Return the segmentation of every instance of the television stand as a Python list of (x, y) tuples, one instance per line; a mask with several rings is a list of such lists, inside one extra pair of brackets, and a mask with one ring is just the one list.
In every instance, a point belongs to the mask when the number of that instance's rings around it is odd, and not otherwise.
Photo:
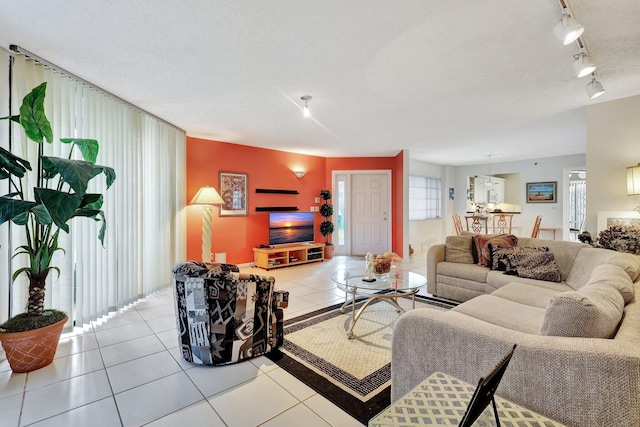
[(324, 243), (311, 243), (309, 244), (294, 244), (262, 248), (258, 247), (253, 249), (254, 253), (254, 262), (255, 266), (267, 270), (283, 267), (320, 261), (324, 261)]

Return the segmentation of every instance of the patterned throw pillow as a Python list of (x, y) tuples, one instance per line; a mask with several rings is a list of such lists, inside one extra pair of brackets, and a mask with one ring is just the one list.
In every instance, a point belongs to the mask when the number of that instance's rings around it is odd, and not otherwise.
[(539, 252), (535, 253), (513, 253), (507, 255), (508, 264), (507, 271), (515, 269), (518, 277), (528, 278), (554, 282), (561, 282), (561, 274), (552, 252)]
[(489, 244), (505, 247), (511, 247), (517, 245), (518, 238), (514, 235), (507, 234), (493, 235), (484, 235), (478, 234), (473, 237), (478, 260), (478, 265), (485, 266), (489, 266), (491, 260), (491, 256), (489, 248)]
[[(522, 246), (504, 247), (490, 243), (489, 246), (491, 257), (490, 270), (506, 271), (507, 265), (507, 255), (511, 253), (523, 253), (546, 252), (550, 251), (548, 247), (526, 247)], [(516, 274), (515, 269), (512, 274)]]

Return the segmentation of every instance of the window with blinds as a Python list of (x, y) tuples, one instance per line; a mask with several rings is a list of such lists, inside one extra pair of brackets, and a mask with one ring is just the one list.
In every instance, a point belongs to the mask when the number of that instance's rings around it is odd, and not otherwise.
[(411, 175), (409, 178), (409, 220), (420, 220), (441, 218), (442, 192), (442, 182), (440, 178), (433, 178)]

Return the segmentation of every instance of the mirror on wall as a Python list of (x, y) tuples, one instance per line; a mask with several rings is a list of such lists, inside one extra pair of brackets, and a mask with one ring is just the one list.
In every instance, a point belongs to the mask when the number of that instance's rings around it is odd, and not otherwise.
[(520, 173), (508, 173), (506, 174), (480, 175), (467, 177), (467, 212), (483, 212), (490, 213), (495, 212), (516, 213), (520, 213), (521, 209), (521, 180)]

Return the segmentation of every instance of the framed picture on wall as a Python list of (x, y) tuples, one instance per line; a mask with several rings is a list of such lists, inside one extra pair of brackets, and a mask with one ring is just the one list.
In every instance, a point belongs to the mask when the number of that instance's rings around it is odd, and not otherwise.
[(526, 183), (526, 203), (557, 203), (557, 180), (552, 182), (536, 182)]
[(248, 215), (247, 195), (248, 194), (247, 187), (248, 176), (246, 173), (228, 172), (219, 172), (219, 181), (220, 195), (225, 202), (220, 207), (219, 216), (244, 216)]

